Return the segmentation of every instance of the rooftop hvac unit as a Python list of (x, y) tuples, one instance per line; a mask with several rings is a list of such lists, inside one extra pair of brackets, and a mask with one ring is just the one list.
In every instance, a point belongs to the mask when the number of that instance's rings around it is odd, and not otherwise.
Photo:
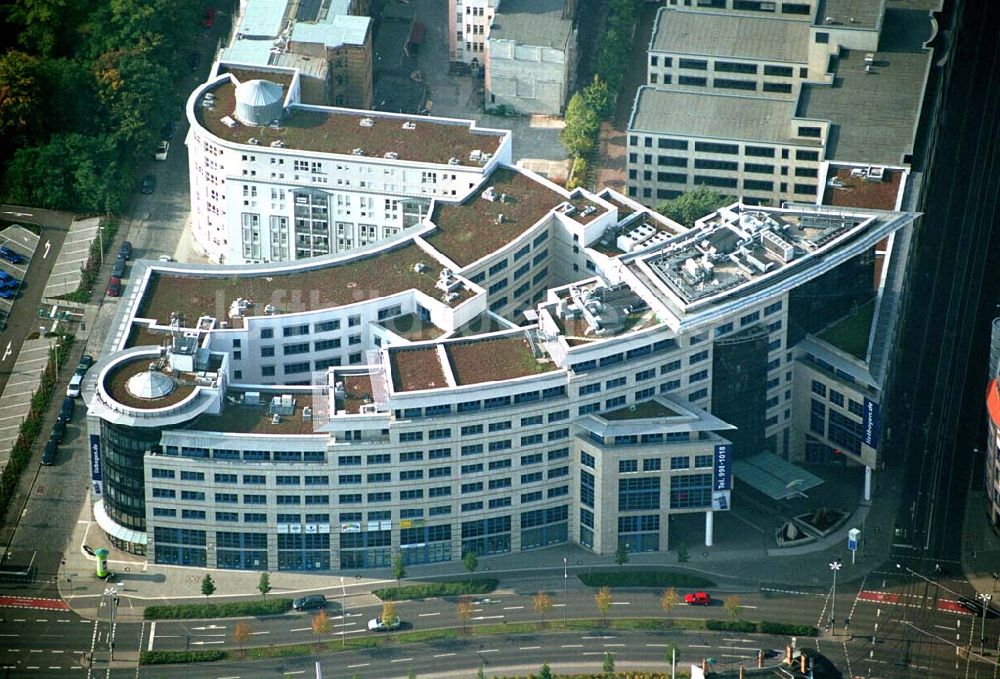
[(377, 404), (363, 404), (360, 408), (360, 414), (378, 414)]
[(418, 262), (413, 265), (413, 271), (416, 273), (423, 273), (427, 268), (426, 264), (422, 262)]
[(307, 421), (312, 419), (312, 408), (308, 406), (303, 408), (302, 415), (303, 420)]
[(458, 158), (454, 157), (450, 157), (448, 161), (448, 165), (455, 166), (459, 165), (462, 163), (461, 162)]
[(247, 143), (250, 145), (259, 145), (259, 141), (256, 137), (252, 137), (248, 139)]
[(272, 315), (276, 313), (276, 308), (274, 305), (268, 304), (264, 306), (264, 313), (268, 315)]
[(417, 125), (413, 122), (411, 121), (407, 121), (402, 124), (402, 129), (405, 130), (415, 130), (416, 126)]
[(344, 398), (346, 395), (345, 383), (341, 381), (337, 381), (334, 388), (335, 398)]
[(281, 415), (279, 414), (273, 414), (271, 418), (271, 424), (276, 425), (281, 423)]
[(384, 154), (384, 158), (394, 160), (398, 159), (399, 155), (397, 152), (393, 151), (389, 151)]
[(230, 128), (235, 128), (238, 124), (236, 120), (229, 116), (223, 116), (220, 120), (223, 124)]
[(352, 155), (357, 156), (361, 156), (365, 155), (364, 149), (360, 148), (356, 148), (351, 151)]
[(276, 140), (272, 142), (271, 142), (270, 146), (274, 148), (283, 148), (285, 145), (283, 141), (281, 140)]
[(477, 149), (470, 152), (469, 159), (471, 161), (479, 162), (483, 156), (483, 152)]
[(359, 122), (360, 127), (373, 127), (375, 122), (373, 118), (369, 117), (362, 117)]
[(244, 393), (244, 404), (248, 406), (256, 406), (260, 405), (260, 392), (254, 391), (249, 391)]
[(497, 195), (494, 186), (489, 186), (482, 192), (481, 196), (485, 199), (492, 202), (497, 200)]

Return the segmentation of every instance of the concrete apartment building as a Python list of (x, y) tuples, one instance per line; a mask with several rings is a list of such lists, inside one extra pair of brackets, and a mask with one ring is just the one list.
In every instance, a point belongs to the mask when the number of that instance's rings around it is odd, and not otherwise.
[(577, 54), (577, 32), (573, 23), (574, 0), (505, 0), (496, 13), (488, 38), (485, 88), (486, 108), (509, 107), (521, 113), (560, 115), (566, 105), (575, 77)]
[[(733, 484), (743, 482), (778, 500), (795, 478), (801, 491), (821, 481), (790, 463), (805, 458), (795, 405), (814, 378), (845, 380), (805, 356), (837, 354), (815, 335), (865, 301), (880, 298), (886, 273), (875, 275), (878, 245), (910, 230), (915, 214), (844, 207), (747, 210), (735, 203), (685, 229), (613, 191), (566, 190), (502, 160), (468, 163), (484, 136), (499, 150), (510, 138), (457, 121), (381, 115), (308, 107), (271, 128), (272, 110), (241, 113), (236, 88), (271, 91), (273, 69), (215, 75), (188, 100), (192, 156), (223, 158), (248, 184), (281, 164), (256, 154), (295, 148), (322, 163), (353, 162), (357, 181), (383, 181), (387, 168), (380, 139), (411, 139), (397, 149), (399, 159), (436, 161), (441, 153), (462, 159), (458, 165), (432, 162), (424, 172), (450, 173), (424, 189), (430, 205), (413, 228), (349, 251), (297, 261), (217, 266), (138, 261), (116, 315), (107, 348), (84, 381), (96, 521), (114, 544), (160, 563), (243, 569), (348, 570), (386, 566), (396, 552), (408, 563), (430, 563), (573, 543), (598, 553), (667, 550), (677, 521), (703, 527), (705, 543), (712, 545), (714, 513), (731, 509)], [(846, 424), (833, 417), (818, 444), (847, 435), (843, 462), (873, 469), (878, 455), (863, 448), (864, 418), (845, 400)], [(368, 149), (365, 154), (326, 159), (332, 145)], [(295, 115), (309, 114), (310, 145), (302, 145)], [(906, 262), (890, 247), (882, 260), (883, 273)], [(249, 133), (258, 140), (227, 156), (221, 150)], [(220, 119), (241, 117), (235, 129)]]
[(285, 0), (243, 1), (230, 44), (223, 50), (221, 60), (228, 63), (254, 67), (273, 66), (298, 69), (300, 73), (300, 97), (304, 103), (370, 109), (372, 104), (372, 23), (368, 15), (368, 0), (334, 0), (324, 3), (292, 3)]
[(481, 67), (485, 66), (487, 44), (493, 20), (501, 0), (449, 0), (448, 15), (449, 57), (451, 61), (477, 65)]
[[(856, 163), (894, 167), (908, 166), (932, 54), (923, 46), (933, 32), (928, 12), (885, 4), (832, 0), (822, 3), (672, 2), (659, 11), (647, 58), (647, 87), (638, 93), (629, 129), (628, 194), (651, 206), (702, 183), (749, 202), (814, 201), (820, 193), (806, 194), (805, 185), (816, 180), (822, 162)], [(689, 136), (693, 130), (701, 136), (701, 147), (713, 143), (765, 146), (789, 142), (787, 163), (751, 163), (752, 173), (736, 160), (691, 153), (687, 164), (716, 171), (712, 173), (676, 172), (650, 165), (649, 138)], [(658, 104), (681, 99), (708, 118), (720, 114), (720, 108), (741, 105), (783, 116), (781, 129), (755, 125), (753, 119), (731, 125), (683, 127), (684, 114), (650, 115)], [(800, 120), (813, 121), (824, 129), (819, 148), (795, 150)], [(649, 87), (675, 93), (651, 95)], [(718, 95), (744, 98), (726, 100)]]
[(698, 92), (675, 88), (644, 86), (638, 91), (629, 126), (628, 153), (628, 193), (644, 203), (651, 205), (676, 196), (694, 185), (705, 185), (724, 195), (740, 196), (748, 204), (777, 203), (789, 199), (812, 203), (817, 193), (820, 161), (824, 156), (830, 125), (826, 120), (809, 120), (795, 116), (795, 101), (761, 96)]

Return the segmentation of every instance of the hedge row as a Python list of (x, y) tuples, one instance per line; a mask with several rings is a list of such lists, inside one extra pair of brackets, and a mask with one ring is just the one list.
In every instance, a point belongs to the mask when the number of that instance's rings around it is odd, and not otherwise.
[(282, 614), (290, 610), (292, 605), (292, 599), (284, 598), (274, 598), (270, 599), (223, 603), (186, 604), (178, 605), (157, 605), (149, 606), (144, 609), (144, 616), (145, 620), (215, 618), (249, 616)]
[(146, 665), (171, 664), (218, 661), (225, 659), (227, 655), (226, 651), (212, 650), (205, 651), (141, 651), (140, 656), (139, 665)]
[(591, 573), (581, 573), (578, 577), (586, 585), (592, 587), (666, 587), (707, 588), (714, 587), (716, 583), (706, 578), (685, 572), (667, 570), (645, 571), (624, 570), (622, 571), (602, 571)]
[(716, 631), (755, 632), (777, 635), (798, 636), (817, 636), (818, 631), (814, 626), (770, 621), (753, 622), (728, 620), (724, 621), (718, 620), (706, 620), (705, 625), (706, 629)]
[(373, 590), (373, 594), (383, 601), (394, 601), (474, 594), (484, 594), (492, 592), (497, 588), (499, 580), (491, 578), (480, 578), (480, 579), (456, 581), (447, 581), (416, 585), (410, 585), (398, 588), (382, 588)]
[[(50, 352), (48, 361), (39, 386), (32, 397), (29, 412), (19, 430), (19, 434), (12, 449), (10, 458), (0, 475), (0, 520), (3, 519), (15, 494), (21, 475), (30, 462), (32, 446), (41, 429), (42, 418), (48, 407), (57, 378), (58, 368), (64, 364), (72, 348), (74, 337), (63, 335), (53, 340), (59, 348), (58, 352)], [(53, 369), (58, 359), (58, 367)]]
[(79, 303), (89, 303), (100, 269), (102, 260), (101, 245), (103, 244), (104, 255), (107, 255), (113, 243), (118, 227), (117, 221), (112, 220), (102, 220), (100, 227), (101, 237), (96, 239), (91, 243), (87, 260), (81, 268), (81, 282), (75, 291), (60, 296), (60, 298)]

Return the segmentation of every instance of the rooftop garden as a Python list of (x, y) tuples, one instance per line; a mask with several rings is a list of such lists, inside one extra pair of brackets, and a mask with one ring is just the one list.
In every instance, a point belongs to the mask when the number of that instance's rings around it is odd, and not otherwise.
[[(460, 204), (438, 203), (431, 219), (438, 229), (424, 237), (429, 243), (459, 265), (466, 266), (507, 245), (544, 217), (549, 211), (566, 198), (520, 172), (507, 169), (495, 170), (481, 188)], [(481, 196), (488, 186), (494, 189), (495, 199), (491, 201)]]
[(111, 370), (105, 377), (105, 390), (119, 403), (130, 408), (146, 409), (163, 408), (179, 403), (190, 395), (195, 390), (194, 377), (183, 373), (161, 373), (174, 383), (174, 389), (160, 398), (150, 399), (136, 397), (129, 390), (127, 386), (129, 380), (135, 375), (149, 371), (149, 366), (153, 358), (146, 356), (127, 362)]
[(401, 392), (448, 387), (448, 384), (435, 346), (412, 349), (401, 348), (390, 351), (390, 361), (393, 386), (395, 390)]
[[(230, 303), (240, 297), (254, 300), (248, 315), (263, 315), (265, 305), (273, 305), (279, 314), (301, 312), (340, 306), (397, 293), (409, 289), (418, 289), (440, 300), (442, 293), (435, 286), (440, 268), (428, 254), (414, 244), (362, 258), (290, 273), (251, 276), (245, 275), (216, 276), (153, 272), (136, 316), (154, 319), (164, 324), (169, 323), (170, 312), (179, 312), (184, 327), (191, 327), (202, 314), (226, 320)], [(472, 296), (472, 292), (460, 287), (460, 298), (453, 303), (458, 304)], [(426, 267), (420, 273), (413, 269), (418, 262)]]
[(457, 384), (461, 386), (486, 382), (507, 380), (551, 371), (557, 369), (553, 363), (541, 363), (536, 359), (526, 338), (522, 334), (499, 338), (450, 343), (445, 346)]
[(819, 334), (819, 338), (861, 360), (865, 359), (867, 353), (869, 336), (873, 319), (875, 300), (873, 299), (860, 307), (852, 314), (829, 326)]
[(256, 406), (227, 403), (220, 415), (202, 415), (197, 418), (186, 428), (192, 430), (201, 430), (217, 432), (263, 434), (296, 435), (314, 434), (313, 420), (303, 418), (303, 408), (313, 406), (312, 393), (294, 393), (295, 405), (293, 414), (280, 416), (279, 421), (275, 423), (269, 409), (270, 398), (279, 393), (262, 392), (260, 396), (261, 404)]
[(680, 414), (672, 409), (654, 400), (649, 400), (633, 405), (604, 413), (600, 416), (609, 421), (619, 421), (628, 420), (676, 417)]
[[(495, 153), (502, 138), (499, 134), (490, 132), (473, 133), (467, 123), (446, 123), (424, 118), (412, 118), (413, 128), (402, 128), (407, 119), (384, 116), (374, 112), (337, 111), (294, 108), (288, 111), (279, 128), (238, 125), (230, 128), (220, 120), (226, 116), (233, 116), (235, 109), (235, 85), (226, 83), (214, 88), (215, 105), (212, 110), (198, 106), (196, 113), (204, 126), (215, 136), (237, 143), (245, 143), (253, 136), (262, 147), (279, 140), (289, 148), (348, 155), (359, 147), (367, 157), (380, 158), (389, 153), (398, 154), (397, 159), (445, 164), (456, 157), (462, 165), (479, 165), (468, 157), (474, 150)], [(266, 73), (250, 73), (238, 71), (233, 75), (279, 81), (279, 77)], [(373, 125), (363, 127), (360, 121), (365, 118), (372, 119)]]

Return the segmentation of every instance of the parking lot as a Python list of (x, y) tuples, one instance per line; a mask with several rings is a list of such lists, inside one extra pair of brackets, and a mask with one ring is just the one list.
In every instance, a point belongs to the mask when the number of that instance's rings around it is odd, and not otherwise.
[(55, 262), (51, 273), (42, 295), (43, 298), (52, 298), (75, 291), (79, 286), (82, 275), (82, 269), (88, 259), (91, 244), (98, 234), (99, 218), (89, 218), (73, 222)]
[[(39, 236), (24, 227), (13, 225), (0, 231), (0, 253), (4, 251), (17, 253), (13, 256), (5, 257), (0, 254), (0, 270), (18, 282), (17, 286), (12, 285), (8, 288), (10, 297), (0, 296), (0, 327), (6, 326), (6, 320), (17, 299), (17, 295), (23, 287), (29, 265), (39, 242)], [(16, 263), (10, 260), (19, 257), (24, 260)], [(0, 278), (10, 279), (0, 274)]]
[[(43, 338), (25, 341), (20, 350), (0, 399), (0, 468), (6, 464), (18, 435), (20, 426), (29, 412), (32, 395), (38, 387), (47, 364), (48, 354), (51, 340)], [(5, 350), (12, 351), (9, 342)]]

